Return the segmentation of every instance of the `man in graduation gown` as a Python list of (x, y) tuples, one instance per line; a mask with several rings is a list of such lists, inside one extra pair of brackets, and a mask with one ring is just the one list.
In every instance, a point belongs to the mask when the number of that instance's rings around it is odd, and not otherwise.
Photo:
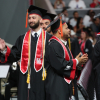
[[(41, 27), (44, 29), (49, 25), (51, 21), (53, 21), (56, 16), (55, 14), (47, 13), (46, 13), (44, 17), (43, 15), (43, 20), (41, 22)], [(47, 28), (46, 31), (51, 34), (53, 34), (51, 30), (51, 26)]]
[[(80, 65), (86, 62), (88, 58), (86, 54), (85, 53), (82, 57), (78, 57), (81, 55), (79, 54), (74, 60), (69, 49), (67, 45), (66, 38), (67, 40), (70, 36), (70, 31), (66, 23), (63, 23), (63, 26), (61, 30), (61, 25), (62, 25), (59, 19), (55, 19), (53, 24), (51, 25), (51, 29), (53, 33), (54, 36), (49, 40), (50, 42), (46, 49), (45, 58), (45, 66), (47, 70), (47, 77), (45, 81), (46, 96), (46, 100), (78, 100), (78, 96), (77, 92), (76, 81), (75, 77), (76, 65)], [(71, 98), (75, 98), (76, 99), (71, 99)], [(63, 35), (62, 33), (63, 31)]]
[[(29, 25), (31, 29), (23, 35), (19, 36), (15, 44), (12, 48), (11, 50), (5, 45), (5, 41), (1, 39), (0, 40), (0, 51), (1, 49), (0, 58), (0, 62), (4, 63), (9, 62), (13, 62), (17, 61), (21, 58), (20, 68), (19, 79), (18, 96), (18, 100), (43, 100), (45, 99), (44, 86), (44, 82), (42, 80), (42, 75), (43, 55), (43, 50), (44, 50), (46, 45), (47, 45), (49, 39), (52, 35), (43, 30), (40, 26), (40, 22), (42, 18), (46, 13), (47, 11), (41, 8), (34, 6), (31, 5), (28, 10), (27, 15)], [(29, 17), (28, 15), (29, 12)]]

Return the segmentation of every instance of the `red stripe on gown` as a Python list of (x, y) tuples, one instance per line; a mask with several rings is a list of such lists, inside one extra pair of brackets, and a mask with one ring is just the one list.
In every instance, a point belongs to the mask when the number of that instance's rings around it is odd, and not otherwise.
[[(64, 78), (65, 81), (70, 84), (72, 78), (73, 80), (75, 76), (76, 66), (76, 60), (74, 59), (72, 59), (73, 63), (73, 69), (72, 70), (69, 78), (65, 77)], [(70, 57), (66, 48), (64, 45), (57, 37), (53, 36), (52, 36), (49, 41), (53, 39), (59, 42), (62, 46), (64, 50), (64, 55), (65, 53), (64, 57), (66, 60), (67, 61), (71, 60), (70, 59)]]

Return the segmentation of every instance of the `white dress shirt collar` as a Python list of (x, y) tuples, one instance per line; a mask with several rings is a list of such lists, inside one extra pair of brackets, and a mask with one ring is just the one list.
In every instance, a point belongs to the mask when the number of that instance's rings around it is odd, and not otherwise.
[(37, 33), (38, 38), (41, 33), (42, 29), (41, 27), (37, 32), (36, 32), (31, 29), (31, 33), (34, 38), (34, 34)]
[(67, 45), (67, 41), (65, 41), (61, 39), (60, 39), (63, 44), (66, 45)]

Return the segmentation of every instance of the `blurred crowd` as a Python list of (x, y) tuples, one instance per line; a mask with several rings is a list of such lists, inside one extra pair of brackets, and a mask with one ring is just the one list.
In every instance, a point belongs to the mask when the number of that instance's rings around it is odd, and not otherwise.
[[(91, 47), (92, 48), (93, 48), (95, 43), (96, 43), (96, 41), (97, 33), (100, 32), (100, 19), (98, 17), (94, 19), (95, 13), (96, 12), (92, 10), (88, 10), (86, 15), (85, 15), (82, 17), (81, 18), (77, 10), (75, 11), (73, 11), (73, 17), (70, 18), (68, 15), (68, 11), (66, 10), (70, 7), (64, 7), (64, 5), (62, 10), (58, 15), (58, 16), (62, 14), (63, 14), (62, 16), (62, 20), (66, 21), (66, 22), (71, 30), (71, 38), (75, 38), (77, 39), (80, 46), (81, 51), (84, 55), (84, 53), (88, 53), (90, 60), (91, 58), (91, 56), (89, 55), (92, 51)], [(71, 2), (78, 1), (80, 0), (71, 0), (70, 3), (71, 5)], [(92, 46), (88, 46), (86, 47), (87, 43), (88, 44)], [(60, 1), (64, 3), (62, 0), (58, 0)], [(89, 44), (87, 41), (87, 40), (90, 42)], [(84, 2), (82, 0), (80, 1)]]
[[(78, 9), (76, 8), (81, 9), (87, 8), (86, 3), (85, 4), (84, 0), (70, 0), (69, 5), (68, 3), (68, 7), (70, 7), (72, 9)], [(53, 3), (54, 9), (57, 9), (62, 8), (66, 6), (65, 1), (61, 0), (55, 0), (54, 5)], [(98, 0), (92, 0), (92, 2), (88, 5), (92, 8), (100, 7), (100, 1)]]

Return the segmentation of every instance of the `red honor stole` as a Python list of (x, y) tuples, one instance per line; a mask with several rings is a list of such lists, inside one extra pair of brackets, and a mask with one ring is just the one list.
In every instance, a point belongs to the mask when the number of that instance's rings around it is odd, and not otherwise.
[(82, 45), (80, 47), (82, 52), (84, 55), (85, 51), (84, 53), (85, 45), (86, 41), (81, 41), (78, 43)]
[[(72, 59), (73, 63), (73, 67), (71, 71), (70, 77), (69, 78), (65, 77), (64, 78), (65, 81), (69, 84), (70, 84), (71, 80), (74, 79), (75, 75), (76, 67), (76, 60), (74, 59)], [(60, 43), (63, 48), (64, 52), (64, 57), (68, 62), (70, 59), (70, 57), (67, 50), (65, 46), (57, 37), (53, 36), (49, 39), (52, 40), (53, 39)]]
[[(20, 69), (23, 74), (25, 74), (27, 72), (29, 63), (30, 61), (30, 46), (31, 40), (30, 42), (31, 38), (30, 40), (31, 36), (31, 31), (29, 30), (25, 35), (23, 41), (22, 49), (21, 58), (21, 64)], [(42, 69), (43, 59), (43, 50), (45, 47), (46, 33), (42, 28), (42, 31), (37, 41), (36, 51), (35, 55), (34, 64), (34, 68), (36, 71), (37, 72), (41, 70)]]

